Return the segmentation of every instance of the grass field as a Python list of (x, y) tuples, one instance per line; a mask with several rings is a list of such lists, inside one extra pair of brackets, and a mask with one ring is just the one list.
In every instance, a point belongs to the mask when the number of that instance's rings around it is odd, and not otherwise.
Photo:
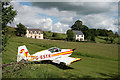
[[(96, 36), (95, 38), (95, 42), (100, 43), (109, 43), (110, 45), (111, 41), (108, 41), (106, 42), (105, 38), (109, 38), (105, 36)], [(120, 38), (115, 38), (113, 42), (114, 44), (117, 43), (118, 43), (118, 39)]]
[(109, 78), (114, 77), (118, 75), (118, 45), (116, 44), (111, 44), (95, 43), (91, 43), (73, 42), (60, 41), (50, 40), (40, 40), (28, 38), (17, 37), (13, 37), (9, 39), (9, 43), (6, 48), (6, 50), (3, 54), (2, 60), (2, 64), (8, 64), (6, 63), (16, 62), (17, 56), (17, 50), (18, 46), (25, 45), (26, 45), (28, 49), (30, 54), (33, 54), (38, 51), (50, 48), (51, 47), (67, 48), (72, 48), (70, 49), (76, 48), (76, 51), (70, 56), (75, 57), (82, 58), (82, 60), (71, 64), (69, 67), (62, 67), (61, 65), (53, 64), (54, 63), (48, 64), (44, 64), (46, 63), (40, 64), (31, 64), (28, 66), (23, 68), (17, 73), (3, 73), (3, 78), (59, 78), (74, 79), (78, 80), (80, 78)]
[[(67, 37), (67, 35), (63, 33), (57, 33), (57, 37), (64, 39), (68, 38)], [(44, 31), (45, 34), (50, 38), (52, 38), (52, 36), (54, 32), (48, 31)]]

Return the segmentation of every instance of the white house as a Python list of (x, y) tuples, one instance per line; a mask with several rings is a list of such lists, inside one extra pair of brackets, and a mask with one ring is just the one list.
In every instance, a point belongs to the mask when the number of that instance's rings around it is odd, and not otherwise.
[(84, 35), (81, 31), (73, 30), (73, 31), (75, 34), (75, 39), (80, 41), (84, 41)]
[(39, 39), (43, 39), (43, 33), (41, 29), (27, 29), (26, 32), (26, 37), (31, 38)]

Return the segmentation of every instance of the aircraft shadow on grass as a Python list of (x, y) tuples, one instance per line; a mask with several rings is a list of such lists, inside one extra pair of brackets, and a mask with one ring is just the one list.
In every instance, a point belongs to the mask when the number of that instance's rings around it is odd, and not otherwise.
[(65, 70), (70, 69), (75, 69), (69, 66), (67, 66), (63, 63), (57, 64), (58, 63), (54, 63), (51, 61), (47, 60), (45, 61), (35, 62), (31, 62), (31, 64), (51, 64), (61, 69)]

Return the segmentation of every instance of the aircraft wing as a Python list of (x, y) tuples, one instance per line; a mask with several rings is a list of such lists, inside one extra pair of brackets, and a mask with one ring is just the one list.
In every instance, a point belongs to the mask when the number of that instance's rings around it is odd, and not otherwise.
[(73, 62), (80, 60), (83, 60), (81, 58), (77, 58), (69, 57), (59, 57), (61, 58), (54, 59), (52, 62), (60, 64), (60, 62), (62, 62), (66, 64), (67, 65), (69, 65)]

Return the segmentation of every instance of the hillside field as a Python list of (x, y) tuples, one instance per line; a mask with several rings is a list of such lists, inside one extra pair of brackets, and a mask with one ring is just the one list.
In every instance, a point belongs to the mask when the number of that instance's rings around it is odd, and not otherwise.
[(71, 56), (73, 57), (82, 58), (82, 60), (71, 64), (69, 67), (61, 67), (61, 65), (54, 64), (48, 63), (50, 64), (43, 63), (42, 65), (41, 63), (37, 64), (31, 64), (21, 69), (16, 73), (3, 73), (2, 77), (5, 78), (46, 78), (59, 78), (74, 79), (78, 80), (80, 78), (109, 78), (114, 77), (118, 75), (118, 46), (117, 44), (113, 44), (95, 43), (75, 42), (60, 41), (50, 40), (41, 40), (29, 38), (21, 37), (11, 37), (8, 42), (9, 42), (6, 48), (6, 50), (2, 55), (2, 64), (8, 64), (6, 63), (16, 62), (17, 58), (17, 52), (18, 46), (26, 45), (30, 54), (33, 54), (38, 51), (47, 49), (51, 47), (55, 47), (71, 49), (76, 48), (76, 50)]

